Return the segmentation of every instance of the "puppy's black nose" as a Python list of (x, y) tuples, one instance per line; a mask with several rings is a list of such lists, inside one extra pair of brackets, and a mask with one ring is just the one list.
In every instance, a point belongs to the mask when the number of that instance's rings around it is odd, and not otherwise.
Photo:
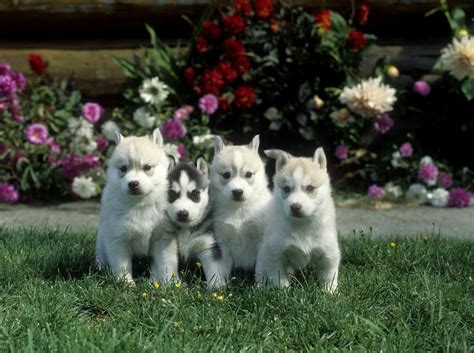
[(187, 221), (189, 217), (189, 215), (188, 211), (184, 210), (180, 210), (177, 214), (177, 217), (178, 221), (183, 222)]
[(137, 181), (132, 181), (128, 183), (129, 190), (133, 192), (137, 192), (139, 189), (139, 182)]
[(234, 189), (233, 191), (232, 189), (232, 194), (234, 199), (237, 200), (241, 200), (243, 195), (243, 190), (241, 189)]
[(302, 205), (299, 203), (295, 203), (291, 204), (290, 208), (293, 214), (300, 214), (302, 209)]

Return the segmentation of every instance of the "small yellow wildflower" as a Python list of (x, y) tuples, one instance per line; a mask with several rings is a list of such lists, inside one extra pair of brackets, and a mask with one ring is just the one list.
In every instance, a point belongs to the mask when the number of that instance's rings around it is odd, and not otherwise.
[(397, 246), (396, 242), (391, 242), (389, 243), (390, 247), (395, 248)]
[(142, 295), (143, 298), (146, 299), (148, 298), (148, 293), (147, 292), (143, 292)]
[(213, 298), (217, 298), (218, 294), (216, 293), (214, 293), (212, 294)]
[(200, 268), (202, 267), (202, 263), (198, 261), (197, 260), (196, 265), (199, 269)]
[(398, 68), (392, 65), (391, 65), (387, 67), (387, 75), (391, 78), (395, 78), (399, 76), (399, 72)]
[(430, 238), (426, 235), (424, 235), (423, 238), (424, 241), (428, 241), (429, 239)]
[(153, 286), (155, 289), (159, 289), (160, 287), (159, 283), (158, 282), (154, 282)]
[(177, 282), (179, 283), (175, 283), (175, 287), (178, 288), (182, 287), (181, 286), (181, 283)]
[(462, 29), (460, 29), (458, 33), (458, 37), (461, 38), (470, 34), (469, 33), (465, 28)]
[(224, 300), (224, 296), (222, 295), (218, 295), (216, 298), (217, 300), (222, 301)]

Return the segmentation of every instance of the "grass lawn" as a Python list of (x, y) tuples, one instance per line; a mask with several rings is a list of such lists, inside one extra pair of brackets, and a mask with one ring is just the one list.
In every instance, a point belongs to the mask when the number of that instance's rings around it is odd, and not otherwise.
[(238, 274), (229, 287), (216, 298), (195, 278), (189, 286), (153, 288), (142, 279), (135, 288), (127, 288), (106, 274), (96, 273), (93, 269), (95, 234), (65, 232), (49, 230), (0, 230), (0, 351), (42, 351), (75, 352), (116, 351), (131, 352), (154, 351), (228, 351), (351, 350), (368, 352), (385, 351), (395, 352), (432, 351), (474, 352), (474, 243), (434, 239), (398, 240), (394, 248), (386, 241), (370, 241), (359, 235), (356, 240), (342, 240), (343, 260), (340, 273), (340, 289), (337, 295), (322, 294), (309, 272), (289, 290), (253, 288), (250, 276)]

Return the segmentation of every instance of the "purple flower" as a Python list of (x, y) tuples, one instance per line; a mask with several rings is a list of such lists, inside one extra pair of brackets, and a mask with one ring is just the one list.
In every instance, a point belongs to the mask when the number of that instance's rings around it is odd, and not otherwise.
[(384, 197), (385, 193), (383, 187), (381, 187), (375, 184), (373, 184), (368, 188), (368, 192), (367, 194), (369, 198), (376, 199), (381, 199)]
[(53, 137), (51, 137), (46, 140), (46, 144), (50, 147), (52, 155), (53, 154), (59, 154), (61, 151), (61, 149), (59, 145), (55, 142)]
[(18, 91), (21, 92), (25, 89), (27, 85), (27, 81), (25, 77), (22, 73), (12, 73), (12, 79), (15, 81), (16, 85)]
[(6, 183), (0, 183), (0, 202), (4, 202), (13, 203), (17, 202), (19, 198), (19, 196), (18, 192), (13, 185)]
[(448, 173), (444, 172), (440, 172), (438, 176), (438, 185), (441, 187), (446, 189), (452, 186), (453, 182), (452, 178), (451, 177)]
[(97, 149), (101, 152), (105, 151), (108, 146), (108, 141), (104, 137), (100, 136), (95, 141), (97, 145)]
[(174, 113), (174, 119), (178, 120), (181, 122), (185, 121), (188, 117), (191, 112), (193, 111), (193, 107), (191, 106), (186, 106), (176, 110)]
[(0, 76), (0, 97), (6, 97), (10, 96), (15, 93), (17, 88), (16, 85), (15, 81), (8, 75), (2, 75), (4, 76)]
[(82, 115), (87, 121), (91, 123), (95, 123), (101, 118), (103, 111), (103, 109), (99, 104), (91, 102), (85, 103), (82, 109)]
[(162, 124), (161, 130), (165, 138), (169, 140), (178, 140), (183, 138), (185, 134), (185, 131), (182, 125), (179, 120), (173, 119), (169, 119)]
[(0, 75), (10, 75), (11, 73), (11, 67), (8, 63), (4, 62), (0, 62)]
[(212, 94), (209, 94), (205, 95), (199, 99), (199, 109), (200, 107), (202, 113), (209, 114), (213, 114), (218, 108), (218, 100), (216, 96)]
[(64, 159), (57, 161), (56, 165), (62, 168), (65, 176), (68, 181), (72, 182), (75, 176), (79, 176), (96, 168), (101, 165), (99, 157), (90, 155), (82, 156), (72, 154)]
[(423, 80), (419, 80), (414, 83), (413, 90), (417, 93), (422, 96), (426, 96), (430, 94), (431, 90), (431, 88), (429, 84), (425, 81)]
[(43, 124), (37, 123), (36, 124), (32, 124), (28, 126), (27, 125), (26, 134), (26, 138), (30, 143), (37, 144), (42, 144), (46, 143), (48, 137), (48, 133), (47, 129)]
[(385, 114), (387, 113), (380, 115), (375, 118), (374, 121), (373, 125), (376, 131), (381, 132), (379, 133), (384, 134), (386, 133), (393, 128), (394, 123), (392, 118), (387, 114)]
[(462, 188), (458, 187), (457, 188), (453, 188), (449, 193), (448, 200), (448, 206), (453, 207), (468, 207), (470, 204), (471, 194), (467, 191)]
[(413, 153), (413, 148), (411, 144), (412, 143), (406, 142), (400, 146), (399, 151), (402, 157), (411, 157)]
[(418, 176), (420, 180), (424, 181), (427, 185), (435, 185), (438, 175), (438, 168), (432, 163), (424, 163), (420, 165), (419, 170)]
[(343, 160), (347, 158), (349, 150), (347, 146), (341, 144), (337, 146), (335, 151), (335, 155), (338, 159)]
[(180, 156), (179, 160), (181, 161), (185, 161), (187, 157), (187, 152), (186, 148), (184, 144), (180, 144), (177, 149)]

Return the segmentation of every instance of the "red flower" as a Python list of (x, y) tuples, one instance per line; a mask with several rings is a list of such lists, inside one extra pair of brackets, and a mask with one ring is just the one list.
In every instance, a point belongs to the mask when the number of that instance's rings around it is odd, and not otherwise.
[(239, 34), (243, 32), (245, 28), (245, 23), (242, 17), (238, 15), (226, 15), (223, 20), (225, 28), (226, 31), (231, 34)]
[(241, 41), (231, 38), (229, 38), (225, 40), (223, 44), (225, 53), (228, 57), (232, 59), (240, 57), (244, 55), (245, 53), (245, 49), (243, 44)]
[(226, 96), (222, 96), (218, 98), (218, 105), (219, 109), (223, 111), (227, 111), (229, 109), (230, 105), (230, 103)]
[(360, 24), (366, 24), (368, 21), (369, 12), (369, 7), (367, 4), (363, 3), (359, 6), (358, 12), (357, 19)]
[(38, 75), (43, 75), (46, 69), (46, 64), (40, 55), (33, 54), (29, 54), (29, 65), (32, 71)]
[(232, 66), (230, 62), (224, 61), (225, 62), (220, 62), (217, 66), (217, 68), (221, 73), (224, 79), (227, 83), (230, 83), (234, 81), (237, 77), (237, 73), (235, 69)]
[(194, 83), (196, 79), (197, 75), (194, 69), (195, 68), (189, 67), (184, 70), (184, 76), (188, 85), (192, 86)]
[(347, 44), (351, 50), (355, 51), (359, 51), (365, 47), (365, 40), (364, 33), (353, 29), (349, 34), (347, 40)]
[(209, 39), (214, 41), (218, 40), (221, 36), (221, 30), (217, 24), (210, 20), (207, 20), (203, 22), (203, 34)]
[(331, 18), (330, 11), (328, 10), (322, 10), (315, 13), (315, 18), (316, 26), (325, 30), (328, 31), (331, 29)]
[(251, 65), (249, 60), (244, 56), (240, 56), (234, 60), (234, 67), (239, 75), (242, 75), (249, 70)]
[(218, 69), (213, 69), (211, 70), (206, 70), (203, 74), (201, 79), (202, 85), (202, 94), (210, 93), (218, 96), (220, 93), (220, 91), (225, 84), (222, 74)]
[(237, 108), (245, 109), (246, 108), (251, 108), (255, 102), (256, 96), (254, 91), (252, 87), (244, 86), (235, 89), (234, 92), (234, 103)]
[(199, 36), (196, 41), (196, 48), (199, 54), (202, 55), (206, 54), (207, 53), (209, 49), (209, 45), (207, 41), (203, 36)]
[(271, 0), (255, 0), (254, 5), (256, 15), (260, 18), (266, 18), (270, 16), (273, 10), (273, 5)]
[(236, 11), (236, 12), (240, 12), (245, 16), (250, 16), (252, 8), (248, 0), (234, 0), (234, 7)]

